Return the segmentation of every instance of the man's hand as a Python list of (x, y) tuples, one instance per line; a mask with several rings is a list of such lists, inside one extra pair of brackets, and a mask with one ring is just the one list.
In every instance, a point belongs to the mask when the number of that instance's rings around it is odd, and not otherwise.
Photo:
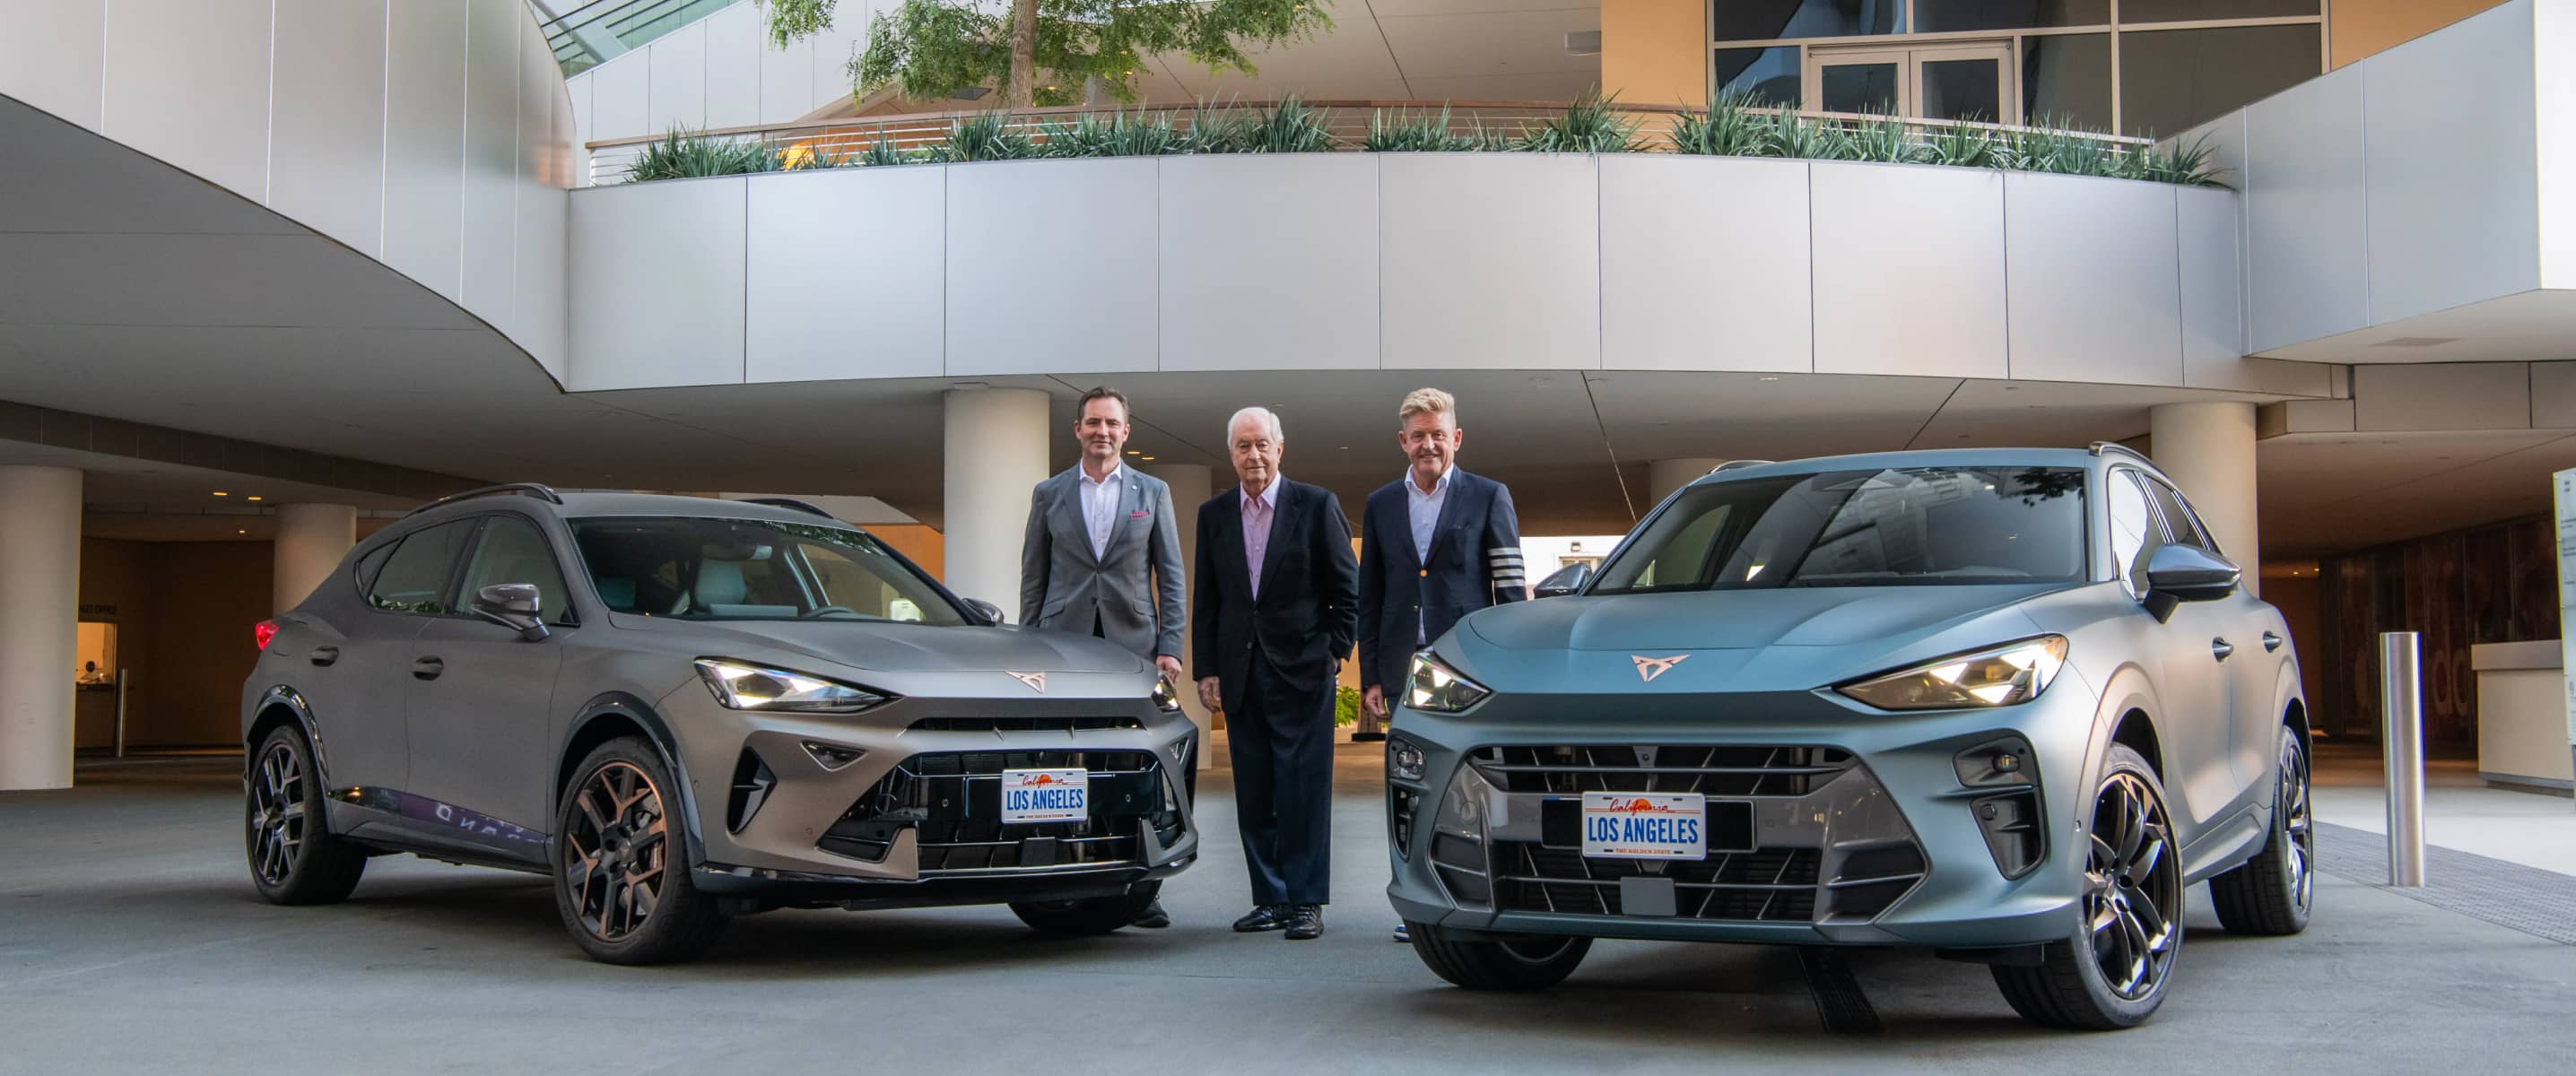
[(1220, 704), (1219, 681), (1218, 677), (1206, 677), (1198, 680), (1197, 684), (1200, 700), (1207, 709), (1214, 711), (1222, 709)]
[(1362, 702), (1364, 710), (1373, 717), (1381, 721), (1387, 719), (1388, 711), (1382, 686), (1372, 685), (1364, 688)]
[(1175, 685), (1180, 684), (1184, 679), (1182, 666), (1177, 657), (1170, 655), (1156, 655), (1155, 664), (1163, 680)]

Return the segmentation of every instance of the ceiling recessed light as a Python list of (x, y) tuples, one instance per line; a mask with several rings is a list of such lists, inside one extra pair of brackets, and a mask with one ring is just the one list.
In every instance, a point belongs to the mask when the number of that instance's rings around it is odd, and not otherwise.
[(263, 500), (263, 497), (258, 495), (249, 495), (246, 499), (250, 501), (259, 501)]
[(1758, 379), (1764, 382), (1775, 382), (1781, 379), (1777, 376), (1763, 376)]
[(1152, 456), (1143, 456), (1139, 458), (1144, 461), (1152, 461), (1156, 458)]
[(224, 497), (229, 496), (228, 492), (224, 491), (213, 491), (211, 496), (220, 497)]
[(1127, 450), (1125, 454), (1133, 456), (1136, 455), (1141, 455), (1141, 450)]
[(237, 534), (242, 534), (246, 535), (247, 531), (246, 530), (237, 530)]

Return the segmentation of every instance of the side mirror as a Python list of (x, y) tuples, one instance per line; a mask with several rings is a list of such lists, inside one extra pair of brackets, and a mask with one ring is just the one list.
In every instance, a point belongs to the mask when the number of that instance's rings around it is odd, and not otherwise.
[(2199, 547), (2169, 544), (2161, 547), (2150, 557), (2147, 572), (2149, 609), (2161, 620), (2169, 616), (2177, 603), (2223, 599), (2236, 592), (2241, 581), (2241, 569), (2233, 563)]
[(535, 585), (522, 583), (502, 583), (485, 586), (476, 593), (471, 604), (471, 611), (483, 619), (519, 632), (524, 640), (534, 642), (546, 639), (549, 633), (541, 617), (539, 591)]
[(994, 625), (1008, 625), (1008, 619), (997, 605), (980, 599), (964, 598), (963, 603)]
[(1540, 598), (1572, 595), (1580, 591), (1593, 577), (1593, 565), (1588, 562), (1577, 562), (1560, 569), (1541, 580), (1533, 590), (1533, 597)]

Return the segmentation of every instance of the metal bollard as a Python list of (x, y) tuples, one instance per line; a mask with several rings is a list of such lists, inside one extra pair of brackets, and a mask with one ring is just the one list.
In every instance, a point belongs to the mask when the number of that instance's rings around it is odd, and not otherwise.
[(126, 754), (126, 737), (128, 670), (120, 667), (116, 674), (115, 723), (114, 752), (116, 758), (123, 758)]
[(2420, 887), (2424, 885), (2423, 790), (2424, 775), (2418, 633), (2412, 632), (2381, 633), (2381, 682), (2382, 738), (2387, 794), (2390, 885), (2394, 887)]

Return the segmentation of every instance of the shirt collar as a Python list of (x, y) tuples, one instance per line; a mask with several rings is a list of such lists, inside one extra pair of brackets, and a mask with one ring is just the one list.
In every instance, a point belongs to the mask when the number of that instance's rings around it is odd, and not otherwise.
[(1403, 473), (1400, 480), (1403, 486), (1415, 497), (1424, 497), (1435, 496), (1443, 492), (1449, 487), (1456, 470), (1454, 462), (1444, 470), (1436, 481), (1434, 489), (1429, 493), (1423, 492), (1415, 481), (1409, 466)]
[(1080, 481), (1096, 486), (1105, 486), (1110, 484), (1123, 482), (1124, 470), (1123, 461), (1114, 465), (1112, 470), (1104, 478), (1094, 481), (1085, 467), (1077, 463), (1076, 472)]
[(1284, 483), (1284, 475), (1274, 473), (1274, 477), (1261, 493), (1255, 495), (1251, 498), (1261, 501), (1266, 509), (1276, 509), (1279, 496), (1279, 492)]

